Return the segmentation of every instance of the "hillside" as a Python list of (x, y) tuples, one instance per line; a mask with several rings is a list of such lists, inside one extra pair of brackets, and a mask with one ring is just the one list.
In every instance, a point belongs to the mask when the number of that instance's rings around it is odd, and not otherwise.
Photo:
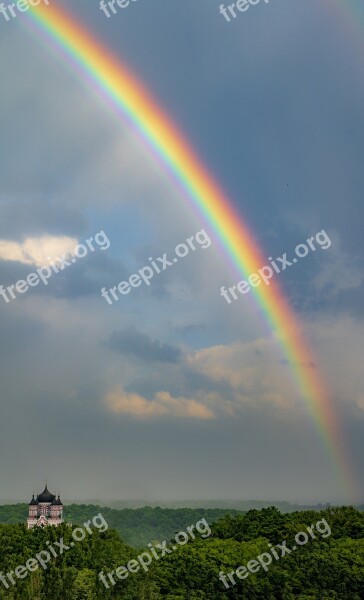
[[(65, 506), (64, 512), (65, 520), (74, 524), (81, 524), (101, 512), (110, 527), (117, 531), (126, 544), (136, 548), (142, 548), (150, 542), (168, 540), (178, 531), (182, 530), (188, 524), (195, 523), (204, 516), (209, 523), (213, 523), (227, 514), (234, 515), (240, 514), (237, 510), (195, 508), (171, 509), (146, 507), (137, 509), (127, 509), (119, 510), (93, 505), (74, 504)], [(24, 523), (27, 517), (28, 505), (24, 504), (0, 506), (0, 523), (9, 524)]]
[[(255, 510), (234, 517), (227, 515), (211, 526), (205, 521), (206, 515), (196, 525), (195, 535), (185, 542), (177, 538), (163, 546), (151, 545), (141, 552), (126, 545), (115, 530), (109, 529), (101, 516), (96, 520), (92, 529), (79, 540), (80, 530), (65, 524), (59, 528), (29, 530), (22, 524), (0, 525), (0, 599), (17, 600), (112, 600), (254, 600), (362, 600), (364, 596), (364, 514), (350, 507), (334, 508), (319, 512), (309, 511), (284, 514), (272, 507), (261, 511)], [(189, 512), (181, 530), (186, 532), (193, 521)]]

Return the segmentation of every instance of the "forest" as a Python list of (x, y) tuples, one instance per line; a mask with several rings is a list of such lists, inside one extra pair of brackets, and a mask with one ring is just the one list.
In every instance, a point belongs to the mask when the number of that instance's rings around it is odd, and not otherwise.
[[(214, 523), (210, 522), (211, 534), (207, 537), (198, 534), (184, 545), (151, 562), (147, 571), (140, 569), (122, 580), (115, 577), (115, 584), (106, 588), (100, 579), (99, 573), (115, 573), (119, 566), (134, 563), (143, 550), (131, 547), (109, 522), (108, 530), (95, 529), (72, 547), (76, 524), (65, 524), (58, 528), (27, 530), (24, 524), (0, 524), (0, 566), (1, 572), (0, 597), (16, 600), (97, 600), (102, 599), (149, 600), (233, 600), (237, 599), (260, 600), (362, 600), (364, 596), (364, 514), (352, 507), (331, 507), (321, 511), (305, 511), (283, 514), (275, 506), (236, 515), (227, 514)], [(221, 573), (234, 572), (274, 546), (278, 548), (284, 544), (291, 548), (298, 533), (305, 531), (320, 520), (328, 524), (330, 533), (323, 536), (318, 535), (293, 551), (272, 562), (267, 569), (254, 573), (243, 579), (235, 578), (235, 583), (227, 588), (219, 577)], [(40, 567), (31, 572), (18, 571), (22, 578), (17, 578), (13, 586), (6, 575), (41, 553), (50, 548), (58, 548), (57, 556), (50, 559), (44, 569)], [(208, 511), (203, 515), (187, 510), (173, 533), (184, 531), (200, 517), (209, 522)], [(170, 526), (162, 510), (154, 512), (154, 518), (162, 523), (154, 529), (160, 532)], [(89, 516), (88, 507), (81, 507), (79, 525)], [(67, 549), (61, 552), (59, 542), (60, 538)], [(150, 550), (151, 545), (145, 545), (144, 550)], [(110, 516), (102, 513), (106, 520)], [(157, 540), (163, 542), (163, 536)]]
[[(64, 506), (64, 519), (71, 524), (81, 524), (101, 512), (110, 527), (117, 530), (125, 543), (136, 548), (142, 548), (150, 542), (168, 539), (177, 531), (183, 530), (185, 526), (196, 522), (204, 516), (209, 523), (213, 523), (227, 514), (234, 515), (241, 514), (238, 510), (194, 508), (170, 509), (157, 507), (153, 508), (147, 506), (139, 509), (127, 509), (117, 510), (106, 507), (102, 507), (95, 505), (73, 504)], [(0, 523), (8, 524), (25, 523), (28, 512), (28, 505), (24, 504), (0, 505)]]

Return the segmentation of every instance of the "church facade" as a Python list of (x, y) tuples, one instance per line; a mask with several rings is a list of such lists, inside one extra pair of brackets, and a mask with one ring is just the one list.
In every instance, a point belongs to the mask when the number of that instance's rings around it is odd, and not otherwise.
[(52, 525), (57, 526), (63, 523), (63, 505), (58, 494), (58, 498), (49, 491), (46, 484), (44, 491), (35, 498), (34, 493), (31, 502), (30, 500), (27, 522), (28, 529), (36, 527), (43, 527)]

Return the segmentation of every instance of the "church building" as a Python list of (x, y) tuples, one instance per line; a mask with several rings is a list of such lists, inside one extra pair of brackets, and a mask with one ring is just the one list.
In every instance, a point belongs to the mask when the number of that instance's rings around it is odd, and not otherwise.
[(35, 498), (34, 493), (31, 502), (30, 500), (27, 522), (28, 529), (35, 527), (43, 527), (51, 525), (57, 526), (63, 523), (63, 505), (58, 494), (58, 498), (48, 491), (46, 483), (44, 491)]

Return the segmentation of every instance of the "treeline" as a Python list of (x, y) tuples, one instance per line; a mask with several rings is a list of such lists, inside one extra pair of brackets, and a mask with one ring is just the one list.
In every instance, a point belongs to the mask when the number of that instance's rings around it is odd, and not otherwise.
[[(177, 532), (183, 530), (186, 526), (196, 522), (204, 516), (210, 524), (228, 514), (233, 516), (241, 513), (237, 510), (215, 509), (206, 509), (202, 508), (196, 509), (167, 509), (146, 507), (138, 509), (129, 509), (117, 510), (106, 507), (73, 504), (64, 507), (65, 520), (73, 524), (81, 524), (92, 518), (101, 511), (110, 528), (116, 529), (126, 544), (138, 548), (146, 547), (149, 542), (168, 540)], [(28, 514), (28, 505), (20, 504), (16, 505), (6, 505), (0, 506), (0, 523), (12, 524), (25, 522)]]
[[(211, 535), (204, 540), (199, 536), (170, 554), (152, 562), (147, 573), (140, 569), (121, 581), (115, 577), (116, 585), (105, 588), (98, 576), (102, 570), (106, 575), (139, 555), (140, 551), (127, 546), (115, 530), (95, 530), (72, 548), (50, 561), (47, 570), (38, 569), (6, 590), (0, 582), (0, 599), (23, 600), (98, 600), (105, 599), (128, 600), (260, 600), (364, 600), (364, 514), (350, 507), (328, 509), (320, 512), (309, 511), (284, 514), (273, 507), (261, 510), (253, 510), (244, 515), (226, 516), (211, 526)], [(60, 528), (50, 528), (27, 531), (24, 525), (0, 525), (0, 567), (2, 574), (7, 573), (56, 542), (63, 535), (65, 544), (70, 545), (73, 528), (65, 525)], [(266, 571), (262, 569), (244, 579), (235, 578), (236, 585), (224, 586), (219, 573), (235, 572), (240, 565), (246, 565), (275, 545), (286, 541), (291, 549), (297, 533), (305, 531), (319, 521), (327, 525), (320, 535), (270, 564)], [(195, 523), (195, 516), (189, 514), (186, 521), (176, 529), (185, 532), (188, 526)]]

